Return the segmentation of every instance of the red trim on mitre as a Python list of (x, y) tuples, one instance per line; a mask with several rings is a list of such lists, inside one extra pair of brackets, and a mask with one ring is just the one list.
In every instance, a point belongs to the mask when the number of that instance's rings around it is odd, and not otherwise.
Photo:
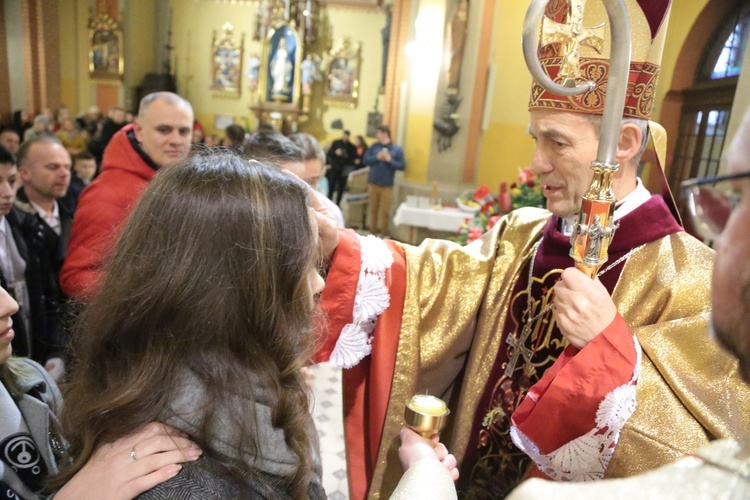
[[(554, 109), (579, 113), (599, 115), (603, 114), (609, 69), (609, 59), (591, 59), (581, 58), (580, 62), (582, 78), (577, 83), (592, 81), (596, 83), (595, 89), (575, 96), (568, 97), (555, 94), (544, 89), (533, 81), (529, 109)], [(648, 62), (631, 62), (623, 117), (650, 119), (652, 111), (659, 71), (659, 66)], [(541, 59), (542, 66), (545, 71), (553, 80), (557, 78), (562, 62), (562, 58), (557, 56)]]

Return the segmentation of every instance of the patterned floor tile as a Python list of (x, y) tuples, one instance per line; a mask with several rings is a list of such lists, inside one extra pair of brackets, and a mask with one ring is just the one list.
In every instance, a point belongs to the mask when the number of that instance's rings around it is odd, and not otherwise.
[(343, 405), (341, 397), (341, 370), (326, 364), (321, 364), (313, 367), (314, 378), (313, 383), (313, 395), (314, 399), (313, 416), (320, 438), (321, 457), (323, 468), (323, 485), (330, 500), (349, 500), (345, 446), (343, 428)]

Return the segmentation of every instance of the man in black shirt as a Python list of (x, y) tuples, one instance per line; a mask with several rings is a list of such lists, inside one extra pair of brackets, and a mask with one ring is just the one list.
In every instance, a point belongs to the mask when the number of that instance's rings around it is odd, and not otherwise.
[[(354, 162), (357, 157), (356, 148), (349, 140), (350, 134), (349, 130), (344, 130), (340, 139), (335, 140), (330, 147), (327, 156), (327, 161), (330, 167), (326, 175), (329, 185), (328, 197), (339, 205), (346, 187), (347, 177), (350, 172), (354, 167)], [(336, 195), (336, 200), (334, 200), (334, 192)]]

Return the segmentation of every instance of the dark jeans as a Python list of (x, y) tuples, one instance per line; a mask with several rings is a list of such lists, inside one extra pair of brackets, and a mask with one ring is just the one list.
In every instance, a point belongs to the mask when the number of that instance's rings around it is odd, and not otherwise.
[[(328, 181), (328, 197), (338, 205), (340, 205), (347, 183), (348, 179), (349, 168), (341, 166), (343, 167), (331, 167), (326, 174)], [(334, 199), (334, 192), (336, 195), (336, 199)]]

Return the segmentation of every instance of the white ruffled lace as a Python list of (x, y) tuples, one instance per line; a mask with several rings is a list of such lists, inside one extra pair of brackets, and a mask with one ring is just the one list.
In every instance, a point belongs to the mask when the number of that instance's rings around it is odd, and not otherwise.
[(596, 427), (584, 435), (577, 438), (546, 455), (540, 454), (536, 445), (515, 426), (511, 427), (510, 433), (514, 443), (532, 459), (543, 473), (557, 481), (589, 481), (603, 479), (609, 463), (612, 457), (622, 429), (636, 408), (636, 385), (640, 370), (642, 351), (637, 338), (632, 336), (636, 353), (636, 364), (633, 375), (630, 381), (608, 393), (598, 407), (596, 415)]
[(385, 282), (386, 271), (393, 265), (393, 256), (383, 240), (371, 235), (366, 236), (359, 236), (362, 265), (355, 297), (353, 311), (353, 322), (343, 328), (331, 355), (329, 362), (342, 368), (351, 368), (359, 363), (363, 358), (371, 353), (372, 334), (378, 318), (388, 307), (390, 303), (390, 294)]

